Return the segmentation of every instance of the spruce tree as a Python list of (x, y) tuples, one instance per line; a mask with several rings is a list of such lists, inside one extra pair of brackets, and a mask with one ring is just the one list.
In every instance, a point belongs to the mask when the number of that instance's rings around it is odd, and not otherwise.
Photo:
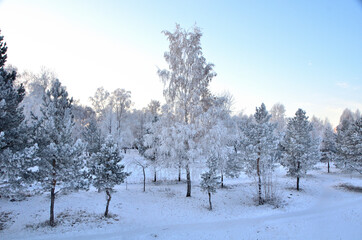
[(294, 118), (290, 119), (288, 123), (286, 133), (281, 144), (283, 150), (282, 155), (282, 165), (287, 168), (288, 173), (293, 177), (297, 177), (297, 190), (299, 190), (299, 182), (301, 177), (305, 176), (307, 171), (312, 168), (320, 157), (319, 153), (318, 144), (317, 140), (312, 138), (312, 134), (313, 128), (306, 115), (306, 112), (299, 108), (296, 113)]

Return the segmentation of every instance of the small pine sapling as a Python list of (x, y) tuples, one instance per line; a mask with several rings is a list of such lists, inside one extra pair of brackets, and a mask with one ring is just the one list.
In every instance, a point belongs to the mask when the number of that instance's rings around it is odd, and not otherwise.
[(201, 190), (207, 193), (209, 198), (209, 210), (212, 210), (212, 203), (211, 199), (212, 193), (216, 193), (216, 189), (220, 184), (220, 177), (216, 175), (216, 159), (214, 158), (210, 158), (208, 162), (209, 167), (209, 171), (206, 172), (201, 175), (202, 181), (200, 182), (200, 186)]
[(123, 158), (116, 143), (113, 140), (111, 135), (106, 138), (104, 145), (103, 143), (99, 152), (92, 155), (92, 159), (94, 164), (93, 169), (94, 167), (93, 174), (94, 172), (93, 180), (93, 184), (97, 189), (105, 190), (106, 194), (107, 201), (106, 208), (104, 215), (106, 217), (108, 217), (109, 208), (109, 204), (111, 200), (111, 193), (115, 185), (123, 183), (126, 178), (131, 173), (124, 172), (124, 165), (120, 164)]

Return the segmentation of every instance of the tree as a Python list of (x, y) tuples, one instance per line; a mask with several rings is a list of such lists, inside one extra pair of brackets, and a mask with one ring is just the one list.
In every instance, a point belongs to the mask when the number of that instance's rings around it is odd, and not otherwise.
[(150, 160), (153, 165), (154, 171), (154, 177), (153, 181), (156, 182), (157, 180), (157, 160), (159, 153), (158, 149), (160, 144), (157, 129), (158, 128), (157, 123), (159, 120), (160, 102), (155, 100), (151, 100), (151, 101), (148, 105), (146, 112), (149, 116), (148, 120), (145, 124), (145, 131), (146, 131), (142, 138), (144, 147), (143, 154), (143, 156)]
[(101, 87), (97, 89), (95, 94), (94, 97), (90, 97), (90, 100), (92, 104), (93, 108), (96, 113), (98, 119), (104, 117), (103, 114), (104, 116), (108, 103), (108, 99), (110, 95), (110, 93), (102, 87)]
[[(244, 138), (242, 139), (240, 144), (241, 150), (242, 163), (245, 167), (246, 173), (251, 176), (256, 177), (258, 189), (258, 204), (261, 205), (267, 200), (272, 200), (273, 196), (273, 191), (272, 187), (273, 175), (272, 175), (276, 162), (276, 156), (279, 140), (275, 132), (276, 124), (270, 122), (271, 116), (266, 109), (266, 108), (263, 102), (260, 107), (257, 107), (253, 120), (245, 122), (243, 132)], [(262, 193), (264, 187), (264, 198)]]
[(208, 108), (209, 104), (209, 84), (213, 77), (216, 75), (213, 70), (213, 64), (207, 63), (205, 58), (203, 57), (200, 39), (202, 35), (201, 30), (195, 26), (192, 31), (187, 31), (183, 29), (177, 23), (175, 32), (163, 31), (169, 41), (169, 52), (165, 52), (164, 57), (169, 66), (169, 70), (158, 70), (159, 75), (165, 85), (164, 94), (167, 102), (176, 116), (177, 122), (174, 124), (181, 124), (179, 128), (184, 135), (184, 140), (178, 143), (183, 147), (185, 153), (183, 159), (185, 163), (187, 182), (187, 197), (191, 197), (191, 186), (190, 165), (195, 158), (191, 143), (197, 140), (197, 136), (191, 132), (192, 126), (195, 122), (196, 117)]
[(270, 110), (270, 112), (271, 116), (270, 121), (274, 123), (277, 123), (277, 130), (279, 133), (280, 134), (284, 134), (284, 133), (286, 126), (285, 111), (286, 113), (285, 107), (284, 105), (280, 103), (275, 103)]
[(72, 130), (72, 136), (76, 139), (82, 139), (84, 130), (86, 126), (87, 126), (91, 123), (89, 122), (95, 122), (96, 124), (96, 115), (94, 111), (91, 107), (81, 105), (77, 100), (72, 106), (72, 113), (74, 117), (74, 126)]
[(55, 81), (56, 79), (55, 73), (54, 73), (49, 70), (42, 68), (40, 72), (36, 74), (31, 72), (23, 72), (21, 75), (20, 80), (24, 85), (26, 92), (24, 99), (22, 102), (22, 106), (24, 107), (24, 113), (26, 121), (31, 121), (33, 115), (40, 117), (41, 115), (40, 107), (42, 106), (43, 97), (49, 89), (51, 82)]
[(101, 133), (97, 125), (97, 123), (95, 119), (91, 119), (89, 123), (84, 127), (82, 134), (82, 136), (84, 140), (87, 144), (86, 150), (91, 156), (91, 154), (99, 152), (101, 147), (102, 139)]
[(15, 84), (17, 72), (15, 71), (8, 72), (5, 68), (5, 64), (7, 59), (7, 47), (5, 42), (3, 42), (3, 36), (0, 35), (0, 133), (2, 132), (4, 134), (3, 139), (3, 145), (0, 149), (0, 153), (6, 149), (15, 150), (15, 151), (20, 150), (24, 147), (24, 138), (26, 137), (24, 133), (26, 129), (22, 124), (24, 120), (23, 108), (20, 105), (25, 95), (25, 90), (22, 84), (17, 88)]
[(92, 159), (94, 164), (94, 174), (93, 183), (96, 188), (100, 189), (105, 190), (107, 198), (106, 209), (104, 215), (106, 218), (108, 215), (109, 204), (111, 200), (111, 193), (115, 185), (123, 183), (126, 178), (131, 173), (124, 172), (124, 165), (120, 164), (123, 157), (120, 153), (116, 143), (113, 140), (111, 135), (106, 138), (104, 145), (103, 143), (99, 152), (92, 155)]
[(229, 120), (230, 114), (229, 100), (228, 96), (214, 97), (208, 110), (199, 117), (201, 122), (200, 127), (204, 133), (201, 141), (200, 148), (202, 148), (204, 157), (207, 159), (214, 159), (216, 163), (216, 167), (215, 171), (219, 172), (221, 177), (221, 187), (224, 188), (224, 182), (223, 180), (225, 175), (228, 175), (229, 171), (228, 167), (231, 165), (227, 163), (230, 161), (230, 157), (233, 150), (230, 146), (233, 136), (230, 126), (227, 125)]
[(119, 88), (112, 92), (112, 93), (111, 97), (114, 104), (114, 110), (116, 114), (117, 124), (116, 130), (119, 135), (121, 131), (121, 122), (123, 117), (126, 112), (130, 107), (132, 102), (131, 101), (131, 92), (124, 89), (119, 89)]
[(321, 152), (321, 161), (323, 162), (327, 162), (327, 168), (328, 174), (330, 171), (330, 163), (333, 159), (336, 152), (336, 135), (333, 130), (331, 124), (328, 122), (326, 122), (322, 138), (320, 150)]
[(50, 217), (49, 224), (55, 227), (54, 214), (54, 208), (56, 192), (56, 187), (63, 189), (88, 189), (89, 184), (87, 178), (87, 173), (85, 166), (85, 158), (84, 154), (85, 148), (85, 144), (80, 140), (75, 141), (72, 137), (72, 128), (74, 124), (72, 112), (72, 99), (68, 99), (68, 93), (58, 80), (55, 80), (43, 98), (43, 104), (40, 110), (42, 114), (40, 118), (34, 117), (34, 140), (39, 146), (39, 151), (38, 156), (40, 157), (39, 170), (37, 177), (38, 181), (42, 183), (44, 190), (50, 191), (51, 202), (50, 209)]
[(208, 159), (208, 166), (209, 170), (200, 175), (202, 180), (200, 183), (200, 187), (202, 191), (207, 192), (209, 199), (209, 210), (212, 210), (212, 203), (211, 199), (212, 193), (215, 193), (216, 191), (217, 186), (220, 184), (220, 180), (219, 182), (220, 177), (216, 175), (216, 159), (211, 157), (211, 158)]
[(19, 188), (21, 187), (25, 180), (31, 181), (30, 175), (27, 169), (32, 167), (34, 162), (30, 161), (37, 149), (37, 146), (31, 146), (29, 139), (29, 132), (24, 121), (23, 107), (21, 105), (25, 95), (25, 90), (22, 84), (18, 87), (16, 86), (17, 74), (14, 69), (10, 71), (4, 68), (7, 58), (7, 47), (5, 42), (3, 42), (3, 36), (0, 35), (0, 178), (1, 182), (0, 193), (2, 196), (20, 192)]
[(337, 128), (336, 147), (336, 166), (345, 170), (352, 171), (356, 171), (362, 174), (362, 117), (360, 117), (354, 121), (349, 119), (343, 119), (341, 123)]
[(301, 177), (305, 176), (307, 171), (312, 168), (317, 161), (320, 158), (318, 146), (318, 140), (312, 138), (312, 134), (313, 128), (306, 115), (306, 112), (299, 108), (296, 113), (294, 118), (290, 119), (287, 125), (286, 133), (281, 144), (283, 150), (282, 157), (282, 165), (287, 168), (289, 174), (293, 177), (297, 177), (297, 189), (299, 192), (299, 181)]

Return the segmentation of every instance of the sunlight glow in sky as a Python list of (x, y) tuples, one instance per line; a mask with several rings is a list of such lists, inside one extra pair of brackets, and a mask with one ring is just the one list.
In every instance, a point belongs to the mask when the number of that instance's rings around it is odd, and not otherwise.
[(195, 23), (203, 30), (202, 47), (207, 61), (214, 63), (218, 75), (211, 84), (211, 88), (214, 93), (230, 92), (235, 98), (234, 111), (251, 114), (263, 101), (269, 109), (275, 103), (279, 102), (285, 105), (288, 116), (292, 116), (298, 108), (303, 108), (309, 116), (315, 115), (322, 119), (328, 117), (333, 125), (337, 124), (343, 109), (347, 107), (354, 111), (362, 107), (362, 2), (357, 0), (335, 1), (187, 1), (90, 1), (0, 0), (0, 28), (8, 46), (8, 63), (17, 67), (20, 71), (27, 70), (39, 72), (42, 65), (54, 71), (73, 97), (80, 100), (83, 104), (88, 104), (88, 98), (93, 95), (98, 87), (103, 86), (110, 92), (119, 87), (131, 91), (135, 109), (144, 107), (153, 99), (163, 101), (162, 91), (163, 86), (157, 75), (157, 67), (162, 68), (167, 67), (162, 54), (168, 50), (168, 42), (161, 30), (174, 30), (176, 22), (184, 28), (190, 28)]

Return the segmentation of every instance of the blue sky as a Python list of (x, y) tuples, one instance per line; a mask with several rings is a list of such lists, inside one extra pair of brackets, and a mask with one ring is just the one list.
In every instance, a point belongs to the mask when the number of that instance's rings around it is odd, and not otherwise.
[(93, 95), (97, 87), (103, 86), (107, 89), (124, 88), (131, 91), (135, 108), (145, 107), (151, 99), (162, 100), (162, 85), (156, 73), (158, 67), (166, 67), (163, 56), (168, 47), (167, 39), (161, 34), (162, 30), (173, 30), (176, 22), (188, 29), (196, 23), (203, 31), (202, 46), (206, 59), (215, 64), (215, 70), (218, 75), (211, 84), (211, 89), (217, 93), (228, 91), (235, 96), (234, 112), (242, 110), (250, 115), (263, 101), (269, 109), (274, 103), (280, 102), (286, 106), (288, 116), (292, 116), (298, 108), (304, 108), (309, 116), (315, 115), (323, 119), (327, 116), (335, 126), (338, 122), (339, 117), (345, 107), (355, 110), (362, 107), (362, 2), (357, 0), (334, 1), (159, 1), (33, 1), (8, 0), (0, 1), (0, 28), (9, 47), (8, 54), (8, 62), (23, 70), (39, 71), (42, 65), (56, 72), (61, 81), (75, 98), (86, 104), (88, 97)]

